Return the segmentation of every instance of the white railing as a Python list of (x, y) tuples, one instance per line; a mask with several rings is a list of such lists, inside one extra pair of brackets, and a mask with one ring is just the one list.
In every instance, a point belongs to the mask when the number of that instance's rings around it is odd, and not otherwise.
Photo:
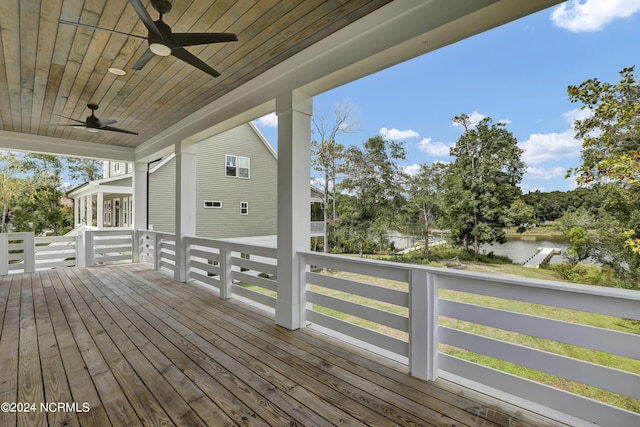
[(0, 275), (12, 273), (28, 273), (43, 269), (67, 267), (77, 265), (77, 238), (73, 236), (34, 237), (34, 233), (1, 233), (0, 238)]
[(153, 231), (139, 231), (137, 235), (138, 253), (139, 261), (153, 264), (155, 270), (165, 269), (175, 273), (176, 269), (176, 243), (175, 234)]
[(84, 259), (84, 265), (90, 266), (100, 264), (105, 264), (127, 262), (132, 262), (133, 258), (133, 230), (124, 229), (118, 230), (85, 230), (83, 234), (83, 241), (85, 258)]
[(187, 255), (187, 280), (195, 280), (202, 284), (216, 288), (222, 298), (239, 297), (269, 308), (274, 309), (277, 298), (276, 265), (276, 249), (271, 247), (251, 245), (223, 240), (217, 240), (204, 238), (188, 237), (185, 240)]
[[(316, 324), (407, 358), (412, 374), (425, 379), (434, 379), (441, 375), (473, 381), (601, 425), (640, 426), (640, 414), (613, 406), (529, 379), (495, 369), (449, 354), (451, 349), (510, 363), (602, 390), (615, 393), (623, 399), (634, 400), (635, 408), (640, 406), (640, 335), (583, 324), (576, 320), (594, 313), (618, 318), (622, 322), (640, 320), (640, 292), (634, 291), (476, 273), (368, 260), (309, 252), (303, 252), (307, 273), (307, 319)], [(552, 310), (577, 310), (571, 321), (541, 317), (475, 303), (480, 297), (497, 298), (525, 305), (542, 305)], [(506, 334), (532, 336), (549, 343), (585, 349), (595, 356), (589, 361), (573, 358), (570, 349), (567, 354), (494, 337)], [(635, 366), (634, 372), (622, 370), (615, 360), (629, 361), (626, 366)], [(492, 328), (501, 334), (482, 333), (483, 329)], [(456, 294), (469, 295), (466, 302)]]

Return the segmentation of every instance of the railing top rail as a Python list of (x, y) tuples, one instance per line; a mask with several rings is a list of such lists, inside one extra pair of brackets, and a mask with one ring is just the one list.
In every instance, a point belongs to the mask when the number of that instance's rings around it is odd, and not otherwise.
[(375, 260), (363, 258), (348, 257), (341, 255), (307, 251), (298, 252), (310, 259), (332, 259), (365, 265), (374, 265), (391, 269), (410, 271), (420, 270), (437, 275), (463, 278), (470, 281), (500, 283), (532, 288), (537, 288), (557, 291), (592, 295), (636, 301), (640, 302), (640, 292), (635, 290), (602, 287), (529, 278), (524, 278), (486, 273), (463, 271), (458, 270), (401, 263), (390, 261)]
[[(273, 251), (277, 249), (272, 246), (263, 244), (259, 244), (240, 242), (235, 241), (232, 239), (216, 239), (204, 237), (189, 236), (185, 236), (186, 240), (191, 243), (205, 246), (211, 244), (224, 245), (228, 246), (234, 250), (242, 252), (243, 249), (258, 248), (268, 251)], [(251, 252), (249, 249), (247, 252)]]

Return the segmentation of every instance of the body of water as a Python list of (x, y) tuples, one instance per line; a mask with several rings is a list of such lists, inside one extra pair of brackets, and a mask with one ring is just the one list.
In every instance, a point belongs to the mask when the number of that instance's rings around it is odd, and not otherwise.
[(528, 237), (520, 237), (510, 238), (505, 244), (484, 244), (480, 246), (480, 252), (485, 254), (492, 252), (497, 255), (506, 256), (510, 258), (514, 263), (523, 264), (536, 253), (538, 247), (549, 247), (561, 249), (562, 254), (553, 256), (549, 263), (561, 263), (567, 260), (565, 255), (569, 242), (565, 239), (561, 238), (541, 237), (539, 238), (526, 236)]

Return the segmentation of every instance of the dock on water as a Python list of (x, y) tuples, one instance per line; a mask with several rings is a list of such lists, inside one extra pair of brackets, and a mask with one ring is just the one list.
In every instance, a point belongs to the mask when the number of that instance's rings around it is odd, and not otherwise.
[(552, 256), (557, 254), (561, 254), (561, 249), (557, 248), (543, 247), (538, 247), (535, 255), (530, 258), (524, 264), (525, 267), (539, 268), (541, 264), (549, 260)]

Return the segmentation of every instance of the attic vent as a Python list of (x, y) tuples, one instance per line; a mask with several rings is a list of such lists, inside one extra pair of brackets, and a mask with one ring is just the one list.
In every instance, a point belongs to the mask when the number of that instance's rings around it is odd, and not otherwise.
[(222, 208), (222, 202), (220, 201), (204, 200), (204, 208), (208, 209), (213, 208)]

